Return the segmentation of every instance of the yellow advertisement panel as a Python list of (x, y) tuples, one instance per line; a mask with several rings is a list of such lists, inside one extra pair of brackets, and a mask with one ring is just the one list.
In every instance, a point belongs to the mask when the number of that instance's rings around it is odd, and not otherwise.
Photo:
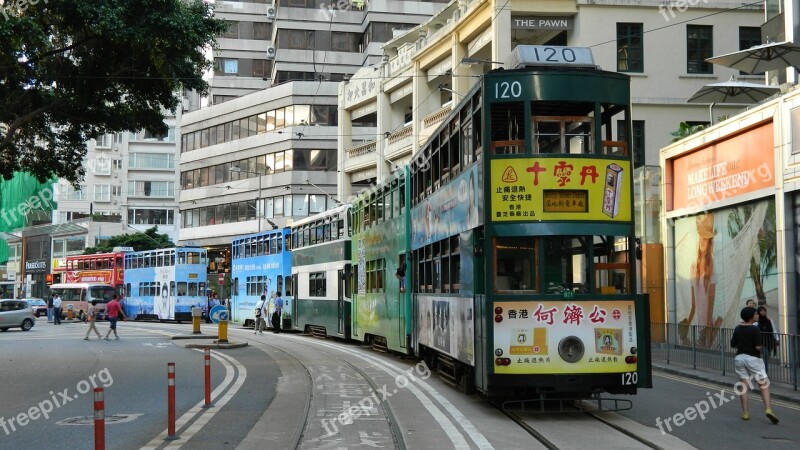
[(563, 301), (494, 302), (494, 373), (499, 374), (574, 374), (631, 372), (636, 371), (636, 363), (628, 364), (625, 360), (627, 356), (633, 356), (630, 349), (637, 346), (636, 322), (634, 301), (622, 301), (570, 300)]
[(491, 189), (491, 220), (496, 222), (513, 221), (539, 221), (543, 220), (564, 221), (602, 221), (627, 222), (632, 220), (631, 194), (632, 190), (632, 174), (630, 162), (625, 160), (577, 157), (551, 158), (528, 157), (524, 158), (496, 159), (491, 161), (491, 174), (489, 178)]

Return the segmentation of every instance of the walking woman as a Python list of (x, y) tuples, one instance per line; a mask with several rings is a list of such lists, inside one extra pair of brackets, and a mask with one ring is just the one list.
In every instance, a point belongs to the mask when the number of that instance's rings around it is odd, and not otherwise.
[(92, 300), (91, 304), (88, 308), (87, 319), (88, 327), (84, 340), (89, 340), (89, 338), (91, 331), (94, 331), (99, 339), (103, 338), (96, 327), (95, 321), (97, 313), (97, 299)]
[(762, 345), (761, 352), (766, 372), (768, 373), (769, 361), (770, 354), (775, 351), (779, 344), (779, 340), (776, 327), (775, 327), (773, 322), (767, 315), (767, 311), (765, 306), (760, 306), (757, 308), (758, 316), (758, 320), (757, 324), (761, 333)]

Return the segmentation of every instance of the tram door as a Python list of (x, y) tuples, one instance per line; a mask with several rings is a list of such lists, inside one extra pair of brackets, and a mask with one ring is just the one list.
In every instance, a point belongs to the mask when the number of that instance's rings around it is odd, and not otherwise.
[(294, 299), (291, 303), (291, 315), (294, 321), (296, 321), (292, 324), (296, 329), (299, 325), (298, 320), (299, 316), (298, 313), (299, 293), (298, 274), (293, 274), (291, 277), (292, 282), (292, 286), (294, 297)]
[(337, 278), (338, 282), (337, 295), (337, 306), (338, 328), (338, 334), (345, 334), (345, 318), (346, 314), (345, 309), (345, 288), (346, 278), (344, 269), (339, 269)]

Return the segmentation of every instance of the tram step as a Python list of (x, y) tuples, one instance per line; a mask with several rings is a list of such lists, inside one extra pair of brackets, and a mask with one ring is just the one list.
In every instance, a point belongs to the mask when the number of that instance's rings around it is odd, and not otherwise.
[(309, 328), (309, 332), (312, 337), (325, 339), (327, 336), (326, 329), (325, 327), (317, 326), (310, 326)]
[(441, 380), (447, 384), (451, 385), (454, 388), (458, 386), (458, 380), (457, 367), (452, 358), (442, 355), (440, 355), (438, 359), (438, 374)]
[(373, 350), (381, 352), (388, 353), (389, 349), (388, 348), (387, 341), (385, 337), (379, 336), (375, 336), (372, 341), (372, 346)]

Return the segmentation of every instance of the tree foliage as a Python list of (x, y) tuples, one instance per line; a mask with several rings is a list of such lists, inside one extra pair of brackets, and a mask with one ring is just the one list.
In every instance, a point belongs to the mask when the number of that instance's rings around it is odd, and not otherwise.
[(106, 253), (112, 251), (114, 247), (131, 247), (136, 251), (140, 251), (174, 247), (175, 245), (171, 240), (167, 234), (158, 234), (156, 225), (142, 232), (138, 232), (131, 234), (125, 234), (113, 236), (109, 239), (101, 241), (99, 244), (93, 247), (89, 247), (84, 250), (84, 254)]
[(116, 0), (0, 1), (0, 143), (0, 175), (9, 180), (16, 170), (31, 173), (42, 182), (54, 175), (75, 183), (83, 177), (82, 159), (86, 153), (86, 142), (105, 133), (145, 129), (155, 134), (165, 134), (164, 111), (175, 111), (179, 104), (182, 89), (206, 93), (208, 87), (201, 74), (212, 66), (205, 53), (215, 42), (215, 37), (226, 28), (224, 21), (214, 18), (212, 7), (200, 0)]
[(673, 136), (672, 142), (676, 142), (681, 140), (690, 135), (700, 131), (704, 129), (706, 125), (690, 125), (685, 122), (680, 122), (678, 130), (670, 133), (671, 136)]

